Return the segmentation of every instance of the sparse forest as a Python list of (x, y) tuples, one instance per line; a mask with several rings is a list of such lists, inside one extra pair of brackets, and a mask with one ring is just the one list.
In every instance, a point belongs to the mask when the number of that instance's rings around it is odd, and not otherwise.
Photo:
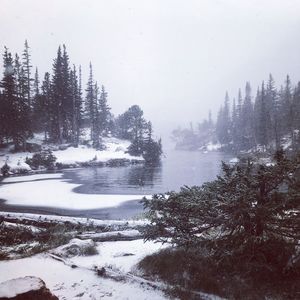
[(13, 55), (5, 46), (3, 57), (3, 75), (0, 87), (0, 147), (12, 142), (15, 151), (23, 151), (28, 150), (28, 139), (32, 138), (34, 133), (43, 132), (45, 142), (57, 144), (68, 143), (76, 148), (80, 143), (83, 130), (89, 129), (90, 135), (89, 139), (92, 147), (101, 150), (104, 146), (102, 142), (102, 137), (113, 136), (131, 141), (131, 145), (128, 150), (129, 154), (136, 156), (144, 156), (146, 162), (158, 162), (162, 152), (161, 140), (154, 140), (152, 124), (144, 118), (142, 109), (138, 105), (134, 105), (121, 115), (116, 117), (112, 113), (108, 101), (108, 94), (104, 86), (99, 84), (94, 77), (92, 64), (90, 63), (88, 80), (86, 85), (83, 84), (81, 68), (71, 64), (65, 45), (59, 46), (53, 62), (52, 72), (46, 72), (41, 78), (37, 68), (33, 70), (29, 45), (26, 40), (21, 58), (18, 54)]

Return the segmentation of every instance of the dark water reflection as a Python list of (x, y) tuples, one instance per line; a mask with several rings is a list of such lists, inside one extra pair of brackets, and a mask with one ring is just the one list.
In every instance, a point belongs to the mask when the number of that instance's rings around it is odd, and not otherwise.
[[(218, 152), (205, 153), (169, 150), (159, 166), (153, 166), (135, 165), (123, 167), (101, 167), (67, 170), (63, 171), (63, 177), (74, 183), (81, 184), (74, 191), (78, 193), (101, 194), (128, 194), (147, 195), (174, 190), (178, 191), (182, 185), (200, 185), (204, 182), (213, 180), (220, 171), (221, 161), (229, 161), (233, 156)], [(0, 211), (45, 214), (51, 214), (102, 219), (128, 219), (135, 218), (143, 212), (142, 204), (138, 201), (133, 200), (123, 203), (119, 206), (102, 209), (82, 210), (63, 209), (52, 207), (26, 206), (14, 205), (7, 205), (4, 201), (0, 199)]]
[(104, 194), (150, 194), (164, 192), (172, 190), (177, 190), (184, 185), (200, 185), (204, 182), (213, 180), (219, 172), (221, 161), (229, 161), (232, 157), (232, 155), (216, 152), (205, 153), (195, 152), (169, 150), (160, 165), (154, 166), (134, 165), (130, 166), (113, 168), (109, 167), (100, 167), (81, 169), (68, 170), (64, 171), (64, 178), (71, 179), (72, 182), (81, 184), (81, 186), (75, 189), (75, 192), (81, 193)]

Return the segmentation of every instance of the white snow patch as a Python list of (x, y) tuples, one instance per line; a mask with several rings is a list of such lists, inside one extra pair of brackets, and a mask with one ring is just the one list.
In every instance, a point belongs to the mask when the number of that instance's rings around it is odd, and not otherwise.
[(48, 174), (38, 174), (23, 176), (10, 177), (3, 179), (2, 183), (14, 183), (21, 182), (38, 180), (55, 179), (61, 178), (64, 175), (61, 173), (56, 173), (50, 174), (46, 173)]
[[(6, 200), (6, 203), (12, 205), (36, 206), (45, 207), (52, 207), (68, 209), (95, 209), (119, 206), (124, 202), (132, 200), (140, 200), (146, 195), (114, 195), (92, 194), (82, 194), (73, 192), (73, 189), (80, 186), (80, 184), (74, 184), (67, 181), (67, 180), (52, 179), (50, 180), (23, 182), (17, 183), (17, 187), (15, 184), (6, 184), (0, 186), (0, 198)], [(152, 197), (148, 195), (147, 197)]]
[(162, 243), (157, 243), (150, 241), (145, 242), (141, 239), (137, 240), (129, 241), (113, 241), (98, 243), (97, 244), (98, 255), (90, 256), (79, 256), (72, 258), (72, 262), (79, 266), (89, 268), (93, 268), (94, 266), (103, 267), (110, 267), (114, 269), (123, 272), (128, 272), (133, 271), (137, 263), (146, 256), (158, 251), (168, 246), (160, 244)]
[(231, 164), (235, 164), (239, 162), (239, 160), (236, 156), (235, 158), (230, 159), (229, 163)]
[[(59, 150), (53, 151), (54, 156), (58, 159), (56, 162), (64, 164), (72, 164), (87, 162), (94, 160), (98, 162), (106, 162), (112, 159), (121, 159), (138, 160), (142, 161), (145, 160), (141, 157), (132, 156), (127, 153), (127, 150), (130, 144), (130, 141), (111, 137), (105, 137), (103, 141), (105, 149), (101, 151), (81, 144), (78, 148), (70, 147), (64, 150)], [(13, 173), (19, 173), (22, 171), (32, 171), (28, 164), (25, 164), (26, 158), (31, 158), (34, 153), (27, 152), (23, 152), (13, 153), (9, 152), (10, 148), (8, 146), (5, 150), (0, 150), (0, 168), (6, 163), (11, 167), (10, 171)], [(43, 147), (44, 149), (51, 148), (51, 145), (44, 144)], [(34, 141), (38, 141), (42, 144), (41, 137), (38, 137), (37, 140), (31, 140)]]
[(75, 299), (81, 295), (79, 299), (83, 300), (98, 299), (102, 298), (106, 299), (123, 300), (127, 299), (134, 300), (160, 300), (167, 299), (160, 290), (154, 290), (148, 286), (144, 286), (131, 282), (117, 282), (110, 279), (103, 278), (98, 276), (89, 270), (78, 268), (73, 269), (45, 255), (37, 255), (32, 257), (15, 260), (5, 261), (0, 261), (0, 282), (19, 277), (30, 275), (40, 277), (46, 284), (47, 288), (60, 299)]
[(220, 143), (214, 144), (210, 142), (211, 143), (208, 143), (206, 147), (207, 151), (215, 151), (219, 150), (222, 146)]
[(41, 279), (40, 279), (36, 277), (29, 276), (25, 276), (27, 277), (18, 278), (6, 281), (1, 283), (0, 286), (0, 298), (12, 298), (30, 291), (33, 291), (41, 289), (44, 285)]

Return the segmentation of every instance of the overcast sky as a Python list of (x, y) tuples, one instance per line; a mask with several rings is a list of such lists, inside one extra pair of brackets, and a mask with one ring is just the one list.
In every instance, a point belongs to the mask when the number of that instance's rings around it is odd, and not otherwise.
[(115, 114), (121, 113), (131, 105), (139, 104), (145, 112), (146, 117), (152, 120), (157, 133), (161, 134), (178, 125), (188, 125), (190, 121), (196, 122), (206, 117), (210, 108), (215, 116), (227, 89), (231, 98), (236, 96), (239, 87), (244, 88), (246, 80), (251, 82), (254, 95), (258, 84), (272, 72), (278, 85), (283, 84), (287, 72), (295, 84), (300, 78), (300, 1), (294, 0), (277, 1), (273, 0), (193, 0), (105, 0), (0, 0), (0, 46), (2, 50), (5, 44), (12, 52), (22, 53), (25, 38), (31, 47), (32, 63), (39, 68), (40, 74), (50, 70), (59, 44), (65, 43), (72, 63), (82, 65), (85, 84), (87, 79), (88, 63), (92, 62), (97, 82), (106, 86), (109, 94), (109, 102)]

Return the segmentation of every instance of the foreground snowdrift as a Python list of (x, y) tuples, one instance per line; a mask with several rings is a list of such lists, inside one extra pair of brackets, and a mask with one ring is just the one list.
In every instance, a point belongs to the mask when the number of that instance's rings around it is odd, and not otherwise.
[(50, 291), (60, 299), (107, 299), (122, 300), (126, 299), (137, 300), (145, 299), (158, 300), (167, 299), (161, 291), (153, 290), (150, 286), (146, 286), (138, 283), (122, 281), (118, 282), (110, 279), (97, 276), (96, 273), (84, 268), (73, 268), (55, 260), (46, 254), (41, 254), (28, 258), (0, 262), (0, 282), (19, 277), (29, 276), (35, 276), (41, 278), (46, 284)]

